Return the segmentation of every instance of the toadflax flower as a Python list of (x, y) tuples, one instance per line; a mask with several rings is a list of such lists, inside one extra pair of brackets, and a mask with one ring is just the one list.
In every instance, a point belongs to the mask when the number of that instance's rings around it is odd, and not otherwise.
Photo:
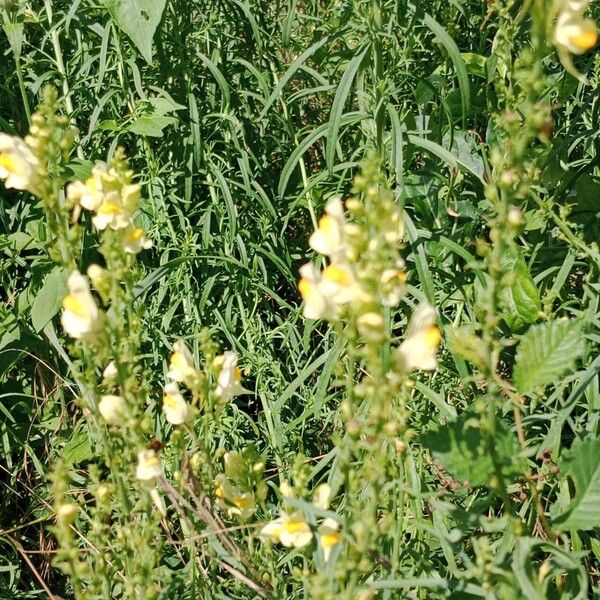
[(325, 562), (328, 561), (333, 548), (341, 541), (341, 534), (339, 530), (339, 525), (333, 518), (326, 518), (317, 529), (319, 543), (322, 547)]
[(129, 225), (123, 232), (121, 243), (124, 251), (129, 254), (137, 254), (143, 250), (148, 249), (152, 247), (152, 241), (146, 238), (144, 229)]
[(318, 269), (311, 263), (307, 263), (300, 268), (300, 272), (301, 278), (298, 284), (298, 289), (304, 302), (303, 315), (309, 319), (321, 319), (334, 320), (338, 318), (340, 313), (340, 309), (322, 290), (320, 284), (321, 284), (322, 276)]
[(437, 368), (437, 353), (441, 340), (441, 330), (437, 327), (435, 310), (428, 302), (423, 302), (415, 310), (408, 324), (405, 339), (396, 351), (396, 358), (400, 367), (405, 373), (414, 369), (433, 370)]
[(124, 229), (130, 226), (131, 218), (137, 207), (140, 195), (140, 188), (139, 184), (134, 184), (130, 185), (125, 185), (121, 191), (111, 191), (104, 195), (101, 203), (96, 210), (96, 215), (91, 219), (97, 229), (102, 230), (109, 228), (115, 230)]
[(188, 418), (190, 414), (190, 408), (180, 391), (177, 382), (171, 382), (165, 386), (164, 390), (163, 405), (163, 411), (165, 414), (167, 421), (175, 425), (179, 425), (185, 422)]
[(573, 54), (582, 54), (595, 46), (598, 38), (598, 30), (593, 20), (587, 19), (583, 16), (585, 11), (589, 5), (589, 0), (567, 0), (559, 13), (554, 32), (554, 43), (559, 49), (563, 49)]
[(256, 510), (256, 504), (252, 494), (246, 492), (242, 492), (232, 485), (228, 479), (223, 473), (216, 477), (215, 495), (224, 505), (229, 516), (238, 516), (241, 520), (246, 520), (252, 516)]
[(309, 525), (297, 514), (282, 513), (280, 517), (266, 524), (260, 532), (260, 536), (265, 539), (270, 539), (287, 547), (301, 548), (307, 545), (311, 542), (313, 535)]
[(98, 308), (92, 295), (87, 281), (77, 270), (70, 274), (68, 281), (69, 293), (64, 297), (62, 305), (63, 309), (61, 317), (61, 323), (67, 334), (76, 339), (91, 340), (97, 335), (101, 326), (102, 315)]
[(122, 396), (116, 395), (103, 395), (98, 405), (98, 409), (101, 415), (107, 424), (118, 425), (123, 425), (126, 412), (126, 405)]
[(136, 470), (136, 478), (143, 481), (152, 481), (162, 476), (163, 472), (160, 459), (154, 450), (149, 449), (138, 452), (138, 462)]
[(193, 388), (198, 384), (199, 378), (199, 373), (194, 364), (193, 357), (184, 342), (180, 340), (175, 342), (172, 347), (174, 351), (171, 357), (167, 376), (176, 382), (183, 383), (187, 386)]
[(27, 144), (19, 138), (2, 133), (0, 133), (0, 178), (5, 180), (5, 187), (31, 191), (36, 177), (36, 172), (39, 162)]
[(347, 229), (348, 225), (345, 218), (343, 205), (341, 199), (337, 196), (330, 199), (327, 203), (325, 208), (326, 214), (319, 220), (318, 227), (309, 239), (309, 243), (310, 247), (321, 254), (330, 257), (333, 263), (339, 260), (346, 261), (349, 252), (349, 248), (347, 234)]
[(213, 366), (218, 370), (217, 379), (217, 384), (215, 392), (221, 403), (227, 403), (235, 396), (248, 392), (241, 386), (241, 372), (237, 365), (238, 361), (238, 357), (236, 353), (231, 351), (227, 351), (214, 359)]

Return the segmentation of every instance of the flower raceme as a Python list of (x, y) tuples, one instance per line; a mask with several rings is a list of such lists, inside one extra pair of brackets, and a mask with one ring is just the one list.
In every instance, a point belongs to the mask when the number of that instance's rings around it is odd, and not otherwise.
[(584, 14), (590, 3), (590, 0), (566, 0), (563, 4), (558, 16), (554, 32), (554, 43), (559, 49), (563, 49), (573, 54), (582, 54), (594, 47), (597, 43), (598, 37), (598, 31), (595, 23), (591, 20), (584, 17)]
[(64, 298), (62, 303), (63, 309), (61, 320), (62, 325), (67, 334), (73, 338), (88, 341), (93, 341), (100, 331), (102, 326), (103, 314), (98, 308), (92, 295), (86, 278), (76, 270), (69, 275), (68, 284), (69, 293)]
[(0, 133), (0, 178), (5, 180), (5, 187), (10, 188), (32, 191), (35, 185), (36, 173), (39, 162), (27, 144), (19, 138), (2, 133)]

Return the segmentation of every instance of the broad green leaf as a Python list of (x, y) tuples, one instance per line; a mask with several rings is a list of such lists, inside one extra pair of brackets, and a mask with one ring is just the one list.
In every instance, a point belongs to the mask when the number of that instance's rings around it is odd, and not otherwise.
[(573, 479), (575, 486), (575, 495), (567, 511), (553, 520), (554, 524), (562, 529), (574, 529), (589, 530), (600, 526), (600, 437), (588, 439), (572, 448), (565, 456), (560, 466), (562, 475)]
[(150, 64), (152, 60), (152, 43), (155, 32), (161, 20), (166, 0), (103, 0), (103, 4), (108, 10), (117, 26), (128, 36), (138, 49), (146, 61)]
[[(454, 422), (440, 426), (437, 430), (424, 434), (421, 439), (423, 445), (429, 449), (436, 460), (440, 462), (454, 479), (461, 482), (466, 481), (473, 487), (486, 485), (495, 471), (493, 462), (485, 439), (482, 434), (479, 419), (475, 416), (465, 413)], [(502, 424), (498, 424), (495, 439), (495, 447), (503, 475), (508, 477), (519, 472), (522, 466), (515, 438)]]
[(62, 451), (62, 457), (63, 459), (76, 465), (91, 459), (93, 455), (90, 443), (89, 435), (85, 429), (81, 428), (76, 431), (65, 445)]
[(168, 116), (143, 115), (137, 119), (129, 126), (128, 130), (134, 134), (150, 137), (162, 137), (164, 128), (170, 125), (177, 123), (177, 118)]
[(532, 326), (522, 338), (517, 351), (513, 376), (515, 386), (520, 393), (527, 394), (538, 388), (551, 384), (570, 370), (581, 355), (584, 349), (581, 322), (576, 320), (557, 320)]
[(503, 289), (501, 296), (503, 318), (512, 332), (519, 332), (537, 320), (541, 305), (539, 293), (525, 262), (520, 253), (516, 249), (506, 254), (503, 260), (503, 266), (512, 280), (511, 285)]
[(36, 332), (39, 332), (58, 312), (60, 308), (62, 299), (66, 293), (66, 273), (64, 269), (60, 268), (55, 268), (46, 277), (42, 286), (34, 300), (31, 309), (31, 318), (32, 324)]

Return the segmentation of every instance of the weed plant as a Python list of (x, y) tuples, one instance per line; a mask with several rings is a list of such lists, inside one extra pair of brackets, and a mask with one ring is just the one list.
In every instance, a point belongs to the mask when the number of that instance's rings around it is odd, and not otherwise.
[(493, 598), (502, 599), (589, 598), (600, 596), (600, 559), (599, 219), (600, 175), (598, 158), (600, 55), (596, 48), (600, 4), (583, 0), (358, 0), (352, 1), (134, 0), (0, 0), (0, 176), (6, 185), (0, 188), (0, 598), (250, 599)]

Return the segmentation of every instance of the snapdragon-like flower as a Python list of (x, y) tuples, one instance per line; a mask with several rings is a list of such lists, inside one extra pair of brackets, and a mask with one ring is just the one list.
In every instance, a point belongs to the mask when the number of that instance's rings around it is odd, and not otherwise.
[(124, 251), (129, 254), (137, 254), (143, 250), (148, 249), (152, 247), (152, 241), (146, 238), (144, 230), (141, 228), (136, 227), (130, 224), (123, 232), (121, 242)]
[(190, 408), (180, 391), (177, 382), (173, 382), (166, 385), (164, 390), (163, 405), (163, 411), (168, 422), (175, 425), (179, 425), (184, 423), (190, 415)]
[(97, 335), (101, 327), (102, 319), (102, 314), (99, 310), (92, 295), (87, 280), (77, 271), (73, 271), (69, 277), (68, 282), (69, 293), (64, 297), (62, 305), (63, 311), (61, 317), (61, 323), (67, 334), (76, 339), (80, 339), (90, 341)]
[(317, 529), (319, 543), (322, 547), (325, 563), (329, 560), (332, 551), (335, 546), (341, 542), (341, 534), (339, 530), (339, 525), (333, 518), (326, 518)]
[(163, 471), (160, 459), (154, 450), (148, 449), (149, 450), (144, 450), (138, 453), (138, 461), (136, 471), (136, 479), (144, 481), (152, 481), (162, 476)]
[(595, 23), (591, 20), (584, 17), (584, 13), (589, 5), (589, 0), (567, 0), (559, 13), (554, 32), (554, 43), (559, 49), (563, 49), (573, 54), (582, 54), (594, 47), (597, 43), (598, 37), (598, 31)]
[(318, 226), (314, 233), (310, 236), (309, 243), (310, 247), (321, 254), (329, 257), (334, 262), (339, 260), (343, 261), (347, 260), (349, 249), (347, 230), (348, 225), (345, 218), (344, 209), (341, 199), (337, 196), (330, 199), (327, 203), (325, 209), (326, 214), (320, 219)]
[(221, 403), (227, 403), (235, 396), (248, 392), (241, 386), (241, 372), (237, 365), (238, 361), (238, 357), (236, 352), (228, 351), (214, 359), (213, 366), (218, 370), (217, 381), (217, 385), (215, 390), (215, 394), (219, 399)]
[(184, 342), (180, 340), (173, 343), (173, 353), (170, 360), (169, 369), (167, 376), (171, 379), (177, 382), (182, 383), (191, 388), (195, 387), (198, 383), (199, 379), (199, 372), (196, 368), (191, 354)]
[(406, 282), (407, 278), (405, 272), (399, 268), (391, 268), (383, 271), (380, 283), (382, 296), (381, 301), (384, 306), (391, 307), (397, 306), (406, 293)]
[(122, 396), (116, 395), (105, 395), (102, 396), (98, 405), (98, 409), (101, 415), (107, 424), (116, 425), (123, 425), (126, 412), (126, 405)]
[(29, 147), (22, 139), (2, 133), (0, 133), (0, 178), (5, 180), (5, 187), (10, 188), (32, 191), (36, 176), (36, 172), (39, 162)]
[(97, 229), (102, 230), (109, 228), (115, 230), (124, 229), (130, 226), (132, 216), (137, 207), (140, 196), (140, 188), (139, 184), (132, 184), (128, 185), (124, 185), (120, 191), (111, 191), (104, 194), (101, 204), (96, 208), (96, 215), (91, 219)]
[(423, 302), (417, 307), (410, 320), (407, 329), (405, 339), (396, 351), (396, 358), (400, 367), (405, 373), (414, 369), (433, 370), (437, 368), (437, 353), (441, 340), (441, 332), (436, 323), (436, 311), (428, 302)]
[(309, 319), (321, 319), (334, 320), (340, 317), (340, 307), (335, 304), (323, 291), (321, 287), (322, 275), (316, 267), (311, 263), (307, 263), (300, 268), (300, 272), (301, 278), (298, 284), (298, 289), (304, 302), (303, 315)]
[(114, 360), (111, 360), (108, 364), (103, 371), (103, 380), (106, 382), (114, 381), (118, 375), (118, 369), (116, 364)]
[(252, 516), (256, 510), (256, 505), (253, 495), (247, 492), (242, 492), (233, 485), (223, 473), (216, 477), (215, 495), (224, 505), (229, 516), (236, 516), (245, 521)]
[(88, 178), (85, 182), (79, 181), (71, 182), (66, 189), (67, 197), (74, 204), (78, 204), (87, 210), (94, 211), (101, 205), (103, 198), (103, 191), (102, 178), (106, 171), (106, 165), (103, 163), (98, 163), (92, 170), (92, 176)]
[(296, 513), (290, 514), (283, 512), (280, 517), (266, 524), (262, 529), (260, 533), (260, 537), (268, 539), (287, 547), (301, 548), (307, 545), (311, 542), (313, 535), (308, 523)]

